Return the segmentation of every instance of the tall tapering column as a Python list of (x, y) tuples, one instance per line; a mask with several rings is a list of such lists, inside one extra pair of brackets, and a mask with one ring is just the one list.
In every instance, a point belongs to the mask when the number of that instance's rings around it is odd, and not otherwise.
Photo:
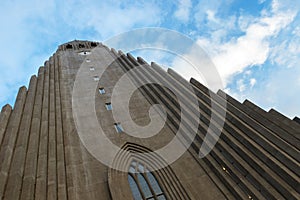
[(47, 198), (47, 180), (48, 148), (48, 136), (49, 120), (48, 122), (49, 114), (49, 64), (48, 60), (45, 64), (44, 85), (43, 103), (42, 108), (42, 114), (41, 123), (39, 147), (38, 159), (37, 174), (36, 182), (35, 195), (35, 199), (42, 200)]
[(35, 98), (37, 79), (35, 75), (31, 77), (31, 78), (26, 99), (21, 122), (17, 137), (15, 149), (13, 156), (12, 161), (5, 192), (4, 199), (19, 199), (21, 189), (25, 163), (28, 144), (28, 140), (31, 126), (32, 115)]
[(15, 145), (19, 129), (22, 116), (23, 112), (23, 110), (26, 98), (27, 90), (25, 86), (24, 86), (19, 89), (19, 90), (17, 98), (15, 104), (14, 109), (11, 115), (3, 140), (0, 151), (0, 199), (2, 199), (4, 194), (4, 190), (6, 185), (8, 175), (14, 150), (15, 150)]
[(2, 142), (4, 135), (4, 134), (6, 130), (9, 119), (10, 116), (12, 111), (12, 107), (11, 106), (7, 104), (8, 105), (3, 106), (2, 111), (1, 109), (0, 120), (0, 149), (1, 147)]
[(42, 109), (43, 96), (44, 74), (44, 67), (40, 67), (38, 74), (37, 83), (37, 87), (34, 104), (32, 119), (31, 123), (31, 127), (29, 139), (29, 143), (27, 151), (26, 161), (24, 169), (25, 169), (24, 173), (20, 199), (25, 200), (29, 200), (34, 199), (35, 193), (35, 185), (37, 169), (37, 164), (39, 148), (40, 134), (41, 115)]
[(56, 54), (54, 58), (55, 68), (55, 87), (56, 115), (56, 134), (57, 144), (56, 142), (57, 148), (57, 182), (58, 186), (57, 195), (58, 199), (62, 199), (63, 200), (68, 198), (67, 193), (67, 188), (66, 169), (64, 145), (64, 141), (62, 125), (62, 113), (61, 108), (62, 110), (61, 101), (61, 92), (60, 85), (59, 62), (58, 57)]
[(56, 111), (55, 104), (55, 76), (54, 63), (54, 59), (52, 56), (49, 62), (50, 81), (49, 82), (49, 129), (48, 150), (48, 165), (47, 186), (47, 192), (48, 194), (47, 199), (49, 200), (53, 200), (57, 199), (57, 179), (56, 174), (57, 176), (56, 169), (56, 124), (55, 109)]

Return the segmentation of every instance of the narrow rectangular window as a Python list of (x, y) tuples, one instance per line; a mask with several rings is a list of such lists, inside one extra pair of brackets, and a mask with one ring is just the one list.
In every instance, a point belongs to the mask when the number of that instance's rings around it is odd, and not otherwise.
[(102, 87), (99, 88), (99, 93), (101, 94), (105, 94), (105, 89)]
[(114, 126), (117, 132), (120, 133), (124, 131), (120, 123), (114, 123)]
[(112, 105), (109, 101), (109, 103), (105, 103), (106, 109), (108, 110), (112, 110)]

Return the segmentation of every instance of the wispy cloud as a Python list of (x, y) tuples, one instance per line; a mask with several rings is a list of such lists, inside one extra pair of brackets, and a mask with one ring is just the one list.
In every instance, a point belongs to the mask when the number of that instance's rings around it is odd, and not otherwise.
[(186, 23), (187, 22), (189, 21), (191, 6), (192, 8), (192, 4), (191, 0), (179, 0), (178, 3), (178, 7), (174, 14), (177, 19), (181, 21)]
[(72, 27), (79, 29), (89, 28), (94, 29), (101, 38), (104, 39), (111, 36), (131, 29), (134, 27), (159, 25), (161, 19), (160, 17), (162, 14), (159, 6), (155, 2), (151, 1), (94, 1), (90, 2), (84, 1), (65, 1), (62, 4), (62, 9), (63, 7), (62, 14), (65, 23)]
[(244, 26), (245, 32), (243, 35), (236, 38), (232, 38), (228, 41), (223, 43), (217, 38), (214, 37), (214, 35), (210, 38), (201, 38), (196, 42), (209, 52), (221, 75), (223, 79), (225, 84), (227, 84), (232, 76), (237, 73), (241, 73), (244, 69), (250, 66), (259, 65), (263, 64), (267, 59), (270, 53), (270, 40), (274, 37), (284, 28), (293, 21), (296, 13), (288, 13), (278, 12), (277, 10), (273, 10), (269, 13), (263, 12), (259, 18), (255, 18), (253, 22), (248, 24), (246, 28)]
[[(205, 37), (201, 36), (197, 41), (198, 45), (208, 52), (218, 71), (223, 81), (224, 86), (228, 85), (233, 75), (243, 72), (247, 68), (251, 66), (264, 64), (270, 54), (270, 42), (271, 38), (276, 36), (280, 31), (293, 21), (296, 13), (284, 13), (273, 10), (269, 13), (262, 11), (260, 18), (255, 18), (253, 22), (248, 24), (243, 35), (235, 38), (235, 37), (230, 38), (229, 41), (224, 41), (220, 38), (223, 33), (226, 35), (227, 29), (216, 29), (210, 37)], [(191, 70), (181, 70), (186, 68), (186, 63), (175, 60), (174, 67), (187, 78), (196, 74)], [(191, 49), (191, 52), (187, 52), (185, 56), (190, 60), (192, 60), (196, 63), (201, 63), (201, 59)], [(214, 22), (222, 21), (214, 16), (207, 15), (207, 18), (213, 18)], [(244, 86), (240, 82), (240, 92), (245, 90)], [(230, 19), (233, 20), (233, 24), (235, 24), (235, 19), (230, 16)]]
[(257, 82), (255, 78), (251, 78), (250, 81), (250, 85), (252, 89), (253, 87), (256, 83)]
[[(299, 88), (297, 78), (295, 74), (299, 74), (300, 52), (299, 44), (300, 44), (299, 28), (300, 20), (299, 13), (300, 7), (299, 3), (273, 0), (270, 4), (268, 10), (265, 6), (258, 15), (252, 15), (243, 11), (229, 14), (225, 16), (221, 14), (220, 8), (228, 9), (222, 2), (211, 1), (204, 4), (199, 3), (203, 10), (195, 12), (195, 19), (198, 20), (198, 30), (201, 31), (205, 28), (204, 34), (200, 35), (197, 42), (204, 50), (206, 50), (215, 64), (222, 79), (226, 91), (237, 98), (242, 101), (248, 98), (266, 109), (273, 107), (292, 117), (300, 114), (300, 107), (295, 105), (300, 103)], [(176, 60), (173, 64), (176, 69), (187, 78), (195, 76), (195, 73), (191, 70), (186, 70), (186, 63)], [(192, 50), (186, 56), (197, 60)], [(197, 63), (202, 63), (199, 59)], [(267, 3), (262, 1), (258, 3)]]

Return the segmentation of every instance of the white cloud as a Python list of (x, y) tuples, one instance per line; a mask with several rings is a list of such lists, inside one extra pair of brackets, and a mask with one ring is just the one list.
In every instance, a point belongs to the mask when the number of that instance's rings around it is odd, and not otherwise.
[(213, 38), (201, 38), (197, 41), (199, 45), (209, 52), (213, 60), (219, 71), (219, 72), (223, 79), (225, 84), (229, 82), (232, 75), (242, 72), (246, 68), (250, 66), (263, 64), (267, 59), (269, 55), (270, 51), (270, 39), (275, 36), (284, 28), (293, 21), (296, 13), (271, 12), (268, 17), (264, 14), (259, 18), (255, 19), (253, 23), (249, 24), (245, 30), (245, 34), (235, 39), (234, 38), (225, 43), (214, 42), (220, 40)]
[(213, 91), (215, 92), (219, 89), (223, 89), (224, 84), (223, 83), (221, 78), (214, 64), (210, 58), (203, 49), (199, 45), (195, 44), (189, 49), (187, 53), (182, 55), (182, 57), (176, 57), (173, 62), (172, 65), (176, 71), (188, 80), (192, 77), (206, 85)]
[(255, 85), (257, 81), (256, 80), (255, 78), (251, 78), (250, 80), (250, 84), (251, 88)]
[[(254, 22), (248, 24), (243, 35), (237, 38), (233, 38), (227, 42), (223, 43), (221, 38), (225, 33), (220, 30), (215, 31), (210, 38), (202, 37), (197, 40), (197, 44), (209, 53), (212, 60), (217, 68), (222, 80), (224, 86), (226, 87), (233, 75), (240, 73), (249, 66), (259, 65), (264, 64), (268, 58), (270, 51), (270, 39), (275, 36), (284, 28), (294, 20), (295, 13), (287, 13), (279, 12), (277, 7), (276, 12), (273, 10), (269, 13), (263, 12), (259, 18), (255, 18)], [(176, 70), (186, 78), (193, 77), (197, 79), (205, 80), (206, 77), (200, 76), (191, 69), (187, 70), (185, 62), (176, 59), (173, 64)], [(202, 61), (194, 51), (194, 49), (192, 49), (184, 55), (191, 63), (201, 65)], [(210, 20), (220, 23), (215, 17), (215, 13), (209, 10), (208, 12)], [(247, 88), (241, 81), (238, 86), (241, 93)], [(232, 21), (236, 21), (233, 17)], [(255, 84), (252, 79), (252, 84)]]
[(277, 0), (273, 0), (271, 4), (273, 11), (275, 11), (275, 12), (279, 10), (280, 8), (280, 2)]
[(252, 71), (251, 70), (247, 70), (246, 72), (245, 70), (245, 75), (251, 75), (252, 73)]
[(239, 29), (244, 32), (246, 32), (248, 27), (249, 27), (250, 23), (251, 25), (256, 20), (254, 16), (250, 15), (245, 14), (247, 15), (242, 15), (238, 17), (237, 21)]
[(265, 2), (267, 0), (258, 0), (259, 4), (261, 4)]
[(300, 37), (300, 26), (297, 26), (292, 32), (293, 35), (298, 36)]
[(190, 12), (192, 5), (192, 4), (191, 0), (179, 0), (178, 3), (178, 8), (175, 12), (174, 14), (177, 19), (185, 23), (189, 21)]
[(241, 92), (245, 91), (246, 87), (245, 83), (244, 85), (244, 81), (245, 80), (241, 79), (237, 81), (237, 85), (239, 92)]
[(215, 11), (209, 10), (206, 11), (207, 19), (212, 22), (219, 23), (219, 21), (215, 16)]
[(150, 26), (159, 25), (162, 15), (160, 7), (154, 2), (150, 1), (87, 1), (83, 0), (77, 1), (73, 1), (69, 0), (63, 2), (61, 6), (61, 14), (66, 24), (84, 31), (85, 28), (91, 28), (95, 30), (102, 39), (106, 39), (114, 35), (131, 29), (138, 26)]
[[(234, 15), (224, 17), (219, 14), (221, 3), (213, 0), (203, 4), (199, 3), (199, 10), (195, 15), (198, 25), (199, 30), (205, 28), (209, 30), (207, 35), (203, 35), (197, 39), (197, 43), (208, 52), (217, 67), (225, 86), (225, 91), (241, 101), (247, 98), (251, 100), (266, 109), (273, 107), (291, 117), (298, 115), (299, 117), (300, 109), (299, 104), (300, 100), (299, 81), (299, 76), (295, 77), (295, 74), (299, 74), (300, 52), (299, 46), (300, 42), (299, 26), (300, 18), (298, 12), (300, 9), (300, 1), (280, 1), (276, 0), (272, 1), (270, 10), (265, 9), (261, 10), (260, 16), (253, 16), (249, 14), (243, 15), (243, 11), (237, 19)], [(184, 63), (174, 62), (175, 69), (185, 71)], [(230, 34), (238, 27), (242, 34), (229, 38)], [(192, 50), (185, 56), (191, 59), (197, 60), (196, 55)], [(190, 76), (195, 77), (196, 72), (185, 73), (187, 80)], [(250, 67), (259, 65), (259, 68), (250, 68)], [(230, 21), (230, 25), (227, 26), (226, 21)], [(199, 60), (194, 63), (202, 63)]]
[(275, 44), (272, 49), (272, 52), (270, 56), (271, 61), (276, 64), (281, 66), (288, 67), (297, 67), (300, 62), (300, 56), (299, 58), (300, 52), (300, 45), (299, 47), (300, 41), (300, 36), (296, 35), (290, 35), (289, 38), (284, 40), (278, 44)]
[(204, 24), (202, 24), (206, 19), (207, 15), (207, 11), (209, 10), (213, 12), (217, 12), (217, 11), (222, 4), (223, 2), (222, 2), (218, 0), (209, 0), (211, 1), (204, 0), (200, 0), (197, 5), (196, 7), (196, 11), (194, 15), (194, 17), (196, 21), (198, 26), (200, 27)]
[[(275, 36), (292, 21), (295, 15), (294, 13), (285, 13), (279, 12), (277, 13), (270, 13), (268, 17), (264, 14), (260, 18), (256, 18), (253, 23), (249, 24), (245, 31), (245, 34), (237, 38), (234, 38), (222, 44), (221, 36), (212, 34), (211, 38), (203, 37), (198, 39), (197, 44), (205, 50), (207, 51), (218, 70), (223, 82), (224, 87), (230, 82), (230, 78), (234, 75), (241, 72), (249, 66), (264, 64), (269, 55), (270, 49), (270, 38)], [(192, 49), (184, 56), (193, 61), (193, 63), (201, 64), (201, 61), (193, 51)], [(172, 65), (178, 70), (186, 68), (185, 67), (184, 63), (175, 61)], [(180, 73), (184, 74), (187, 79), (188, 75), (192, 76), (196, 74), (192, 71), (188, 73), (181, 70)], [(239, 88), (243, 91), (245, 88), (242, 86)], [(218, 30), (214, 33), (217, 33), (223, 30)], [(203, 80), (203, 77), (198, 77)]]

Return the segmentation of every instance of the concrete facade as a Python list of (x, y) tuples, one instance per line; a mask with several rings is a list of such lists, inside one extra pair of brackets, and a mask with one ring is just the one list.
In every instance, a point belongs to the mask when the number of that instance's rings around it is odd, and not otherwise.
[[(192, 131), (189, 124), (193, 124), (197, 115), (195, 106), (199, 107), (200, 116), (198, 130), (192, 143), (184, 154), (173, 163), (153, 173), (166, 199), (300, 199), (300, 130), (299, 117), (292, 120), (273, 110), (267, 112), (247, 100), (242, 104), (220, 90), (216, 94), (194, 79), (188, 82), (171, 69), (164, 71), (154, 63), (148, 64), (141, 58), (136, 59), (129, 54), (123, 54), (96, 42), (84, 41), (74, 41), (58, 46), (58, 49), (40, 69), (37, 76), (32, 76), (28, 89), (24, 86), (20, 88), (14, 107), (7, 105), (2, 108), (0, 116), (0, 199), (134, 199), (128, 180), (128, 173), (115, 170), (103, 164), (88, 151), (80, 139), (73, 116), (72, 103), (72, 93), (76, 76), (80, 67), (84, 65), (87, 69), (83, 75), (89, 80), (94, 78), (103, 66), (107, 67), (97, 82), (97, 89), (89, 88), (87, 80), (84, 90), (79, 95), (78, 101), (84, 104), (88, 91), (95, 94), (95, 108), (98, 122), (111, 142), (121, 148), (129, 152), (152, 152), (168, 144), (172, 139), (183, 120), (183, 131), (188, 138)], [(131, 97), (129, 107), (132, 120), (142, 127), (150, 123), (149, 108), (154, 104), (161, 104), (167, 113), (166, 122), (158, 134), (149, 138), (134, 137), (125, 133), (132, 128), (130, 123), (122, 123), (124, 133), (117, 133), (114, 125), (115, 121), (111, 111), (106, 109), (106, 103), (110, 103), (114, 86), (125, 73), (141, 65), (145, 68), (141, 71), (131, 73), (132, 84), (137, 84), (144, 81), (161, 82), (175, 87), (184, 100), (182, 107), (179, 106), (176, 96), (166, 88), (155, 85), (146, 85), (135, 91)], [(148, 166), (166, 162), (163, 156), (154, 154), (150, 160), (120, 154), (115, 157), (114, 165), (121, 165), (128, 168), (133, 159)], [(208, 131), (221, 130), (221, 136), (212, 150), (205, 158), (199, 158), (199, 149)], [(198, 105), (194, 105), (188, 97), (189, 92), (196, 93)], [(163, 120), (161, 113), (155, 111), (153, 120)], [(90, 115), (89, 110), (78, 113), (88, 119)], [(224, 125), (220, 125), (222, 111), (226, 113)], [(180, 118), (181, 109), (185, 109), (186, 118)], [(126, 91), (120, 91), (116, 96), (121, 99)], [(98, 88), (104, 88), (105, 94), (99, 94)], [(97, 132), (96, 128), (91, 126), (90, 131)], [(211, 118), (212, 114), (216, 114), (216, 118)], [(154, 194), (153, 199), (159, 199)], [(144, 134), (137, 132), (133, 134)]]

